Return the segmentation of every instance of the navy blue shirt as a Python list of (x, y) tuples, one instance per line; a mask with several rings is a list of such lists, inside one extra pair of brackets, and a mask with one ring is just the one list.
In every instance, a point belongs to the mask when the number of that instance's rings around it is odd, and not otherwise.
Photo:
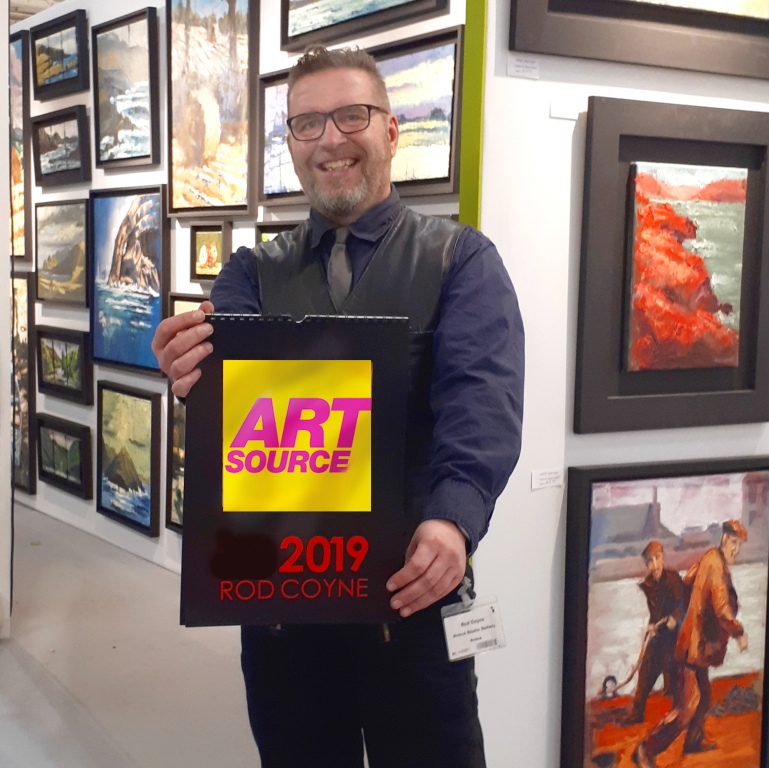
[[(487, 530), (496, 499), (504, 488), (520, 454), (523, 407), (524, 360), (524, 332), (514, 288), (494, 244), (477, 230), (468, 226), (459, 236), (454, 256), (442, 288), (439, 317), (433, 340), (434, 370), (430, 401), (435, 423), (431, 462), (431, 496), (423, 514), (424, 519), (445, 519), (455, 522), (466, 533), (471, 553)], [(251, 249), (242, 247), (227, 261), (212, 288), (211, 299), (218, 313), (261, 313), (260, 292), (255, 270), (247, 267), (254, 257)], [(389, 197), (352, 222), (347, 242), (355, 285), (402, 207), (394, 187)], [(311, 246), (324, 266), (333, 245), (335, 224), (311, 209)]]

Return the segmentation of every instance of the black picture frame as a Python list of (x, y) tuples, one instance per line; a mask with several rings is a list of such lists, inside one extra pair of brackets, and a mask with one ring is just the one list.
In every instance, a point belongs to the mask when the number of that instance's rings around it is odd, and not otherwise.
[(88, 198), (38, 203), (35, 207), (36, 300), (41, 302), (76, 307), (87, 307), (89, 303), (91, 266), (90, 259), (91, 238), (90, 227), (90, 208)]
[(448, 0), (401, 0), (399, 5), (383, 8), (340, 20), (324, 26), (319, 26), (317, 15), (312, 15), (311, 3), (301, 3), (312, 18), (310, 28), (305, 31), (292, 31), (290, 27), (292, 23), (291, 0), (281, 0), (281, 50), (294, 52), (303, 50), (308, 44), (335, 42), (360, 37), (369, 32), (378, 31), (409, 23), (421, 19), (431, 18), (448, 12)]
[[(190, 281), (212, 282), (229, 259), (232, 251), (232, 222), (228, 221), (218, 222), (197, 223), (190, 226)], [(205, 265), (202, 260), (201, 246), (205, 246), (210, 241), (216, 246), (217, 240), (219, 242), (218, 251), (218, 258), (214, 258), (214, 264), (210, 262), (211, 256), (209, 255), (209, 266)]]
[(33, 272), (13, 274), (12, 281), (12, 388), (11, 396), (12, 414), (11, 430), (12, 438), (12, 463), (13, 485), (31, 495), (36, 494), (36, 432), (35, 423), (36, 401), (35, 366), (35, 282)]
[[(97, 510), (109, 518), (152, 538), (159, 536), (161, 394), (101, 380), (97, 385)], [(113, 429), (115, 420), (119, 421), (122, 433), (109, 437), (106, 433)], [(122, 497), (120, 505), (114, 504), (114, 495)]]
[[(31, 28), (32, 65), (34, 96), (36, 100), (44, 101), (70, 94), (88, 90), (90, 83), (86, 10), (79, 9), (50, 21)], [(47, 41), (57, 36), (62, 49), (51, 49), (60, 60), (59, 69), (63, 66), (65, 50), (69, 51), (74, 46), (74, 53), (66, 57), (74, 56), (74, 60), (67, 61), (67, 67), (75, 73), (69, 77), (57, 79), (56, 73), (45, 78), (45, 68), (50, 57), (43, 50)]]
[(184, 471), (185, 445), (186, 408), (185, 403), (174, 396), (169, 382), (168, 396), (167, 449), (166, 472), (166, 500), (165, 527), (178, 533), (182, 533), (183, 527)]
[[(157, 9), (151, 6), (139, 11), (92, 28), (94, 147), (95, 165), (104, 169), (151, 165), (160, 163), (159, 70)], [(132, 72), (117, 68), (118, 61), (123, 65), (147, 67), (146, 93), (138, 100), (135, 95), (143, 82), (131, 78)], [(136, 29), (143, 34), (133, 47), (123, 39), (120, 30), (128, 28), (129, 40), (131, 30), (141, 23), (145, 29)], [(100, 51), (110, 43), (109, 74), (100, 75), (99, 59)], [(132, 124), (131, 138), (124, 147), (115, 146), (117, 127), (125, 133), (128, 120)], [(122, 97), (133, 98), (132, 102), (122, 113), (115, 105)], [(133, 112), (138, 112), (139, 122), (132, 122)], [(112, 144), (102, 147), (102, 143), (112, 137)], [(145, 129), (141, 124), (145, 119), (148, 124)]]
[(14, 259), (31, 262), (33, 257), (32, 242), (32, 188), (30, 115), (30, 49), (29, 32), (25, 30), (12, 34), (9, 38), (10, 114), (11, 170), (11, 225), (12, 229), (11, 252)]
[[(590, 97), (588, 107), (576, 359), (574, 432), (588, 433), (769, 421), (769, 194), (766, 164), (769, 151), (769, 115), (763, 113)], [(626, 372), (622, 366), (628, 284), (626, 203), (631, 162), (642, 160), (748, 168), (742, 277), (739, 367)]]
[[(208, 31), (201, 20), (209, 16), (209, 10), (198, 13), (197, 0), (193, 0), (186, 7), (198, 23), (189, 25), (198, 28), (198, 48), (210, 48), (196, 57), (201, 66), (196, 73), (186, 71), (190, 64), (182, 52), (187, 50), (186, 37), (177, 27), (184, 26), (185, 5), (166, 3), (167, 64), (168, 78), (167, 99), (168, 141), (168, 205), (169, 217), (220, 218), (228, 214), (254, 215), (256, 202), (254, 164), (257, 146), (253, 116), (257, 114), (259, 57), (259, 3), (235, 0), (230, 5), (230, 14), (223, 13), (213, 27), (220, 30), (227, 28), (229, 16), (239, 23), (243, 13), (248, 15), (244, 26), (248, 31), (247, 67), (238, 63), (226, 73), (210, 66), (212, 61), (227, 62), (229, 58), (227, 50), (217, 50), (216, 43), (209, 42)], [(233, 119), (222, 118), (234, 133), (228, 152), (230, 164), (217, 160), (211, 143), (222, 144), (211, 135), (221, 136), (221, 127), (206, 127), (206, 111), (191, 90), (205, 91), (207, 100), (225, 99), (222, 82), (238, 83), (242, 78), (242, 99), (227, 97), (231, 103), (239, 105), (241, 122), (245, 124), (245, 138), (235, 141), (244, 130), (235, 131)], [(246, 157), (234, 158), (236, 143)], [(241, 193), (239, 185), (243, 180), (246, 186)], [(237, 185), (237, 193), (231, 190)]]
[[(166, 298), (170, 284), (170, 247), (169, 222), (166, 212), (166, 187), (162, 186), (92, 191), (90, 195), (91, 217), (91, 273), (92, 295), (91, 299), (92, 359), (96, 363), (149, 373), (160, 374), (159, 366), (150, 346), (155, 330), (164, 317)], [(141, 270), (123, 266), (123, 256), (131, 250), (129, 246), (139, 221), (143, 222), (141, 238), (135, 241), (147, 260), (154, 260), (155, 269), (147, 277)], [(149, 236), (149, 229), (156, 230), (152, 240)]]
[(300, 219), (283, 222), (269, 222), (257, 223), (255, 227), (256, 244), (257, 246), (265, 242), (268, 242), (281, 233), (291, 231), (302, 223)]
[[(86, 108), (82, 104), (31, 118), (33, 152), (36, 184), (44, 188), (91, 181), (90, 131)], [(77, 135), (76, 143), (61, 167), (62, 162), (51, 154), (64, 147), (57, 127), (65, 133), (75, 127)], [(42, 137), (44, 131), (49, 131), (44, 142)], [(65, 134), (64, 139), (73, 138)], [(52, 168), (47, 169), (52, 161)]]
[[(93, 499), (93, 470), (91, 436), (91, 431), (89, 427), (44, 413), (36, 413), (38, 440), (38, 467), (39, 479), (66, 492), (86, 500)], [(61, 461), (62, 453), (67, 453), (66, 447), (57, 444), (52, 433), (58, 433), (60, 438), (69, 438), (78, 445), (77, 456), (79, 465), (76, 471), (71, 471), (69, 465), (63, 473), (57, 466)]]
[[(91, 349), (90, 333), (49, 326), (36, 326), (36, 340), (38, 387), (40, 393), (61, 398), (85, 405), (93, 405), (93, 367), (90, 355)], [(52, 364), (53, 355), (55, 360), (62, 360), (62, 373), (63, 381), (59, 380)], [(63, 360), (65, 356), (73, 361), (66, 366)], [(72, 353), (77, 353), (72, 359)]]
[[(383, 69), (383, 78), (387, 84), (386, 62), (454, 46), (452, 91), (449, 96), (451, 113), (450, 120), (441, 107), (435, 106), (437, 119), (442, 113), (448, 135), (447, 172), (413, 179), (398, 179), (398, 152), (392, 167), (394, 185), (402, 197), (453, 194), (458, 191), (461, 130), (460, 131), (463, 45), (463, 27), (454, 27), (441, 32), (424, 35), (373, 48), (368, 51)], [(291, 163), (287, 145), (288, 129), (286, 125), (287, 109), (286, 105), (288, 74), (286, 70), (265, 76), (260, 79), (259, 100), (259, 132), (261, 149), (258, 159), (258, 192), (260, 205), (272, 206), (306, 204), (307, 199), (300, 187)], [(408, 119), (403, 119), (398, 151), (402, 159), (407, 150), (405, 129)], [(427, 96), (438, 104), (441, 96), (431, 91)], [(393, 112), (397, 114), (398, 104), (392, 103)]]
[(198, 309), (200, 304), (210, 298), (207, 294), (195, 294), (169, 293), (168, 300), (168, 304), (167, 317), (175, 316), (184, 312)]
[[(652, 692), (639, 724), (631, 721), (632, 702), (633, 664), (643, 646), (641, 639), (651, 618), (640, 584), (648, 572), (643, 551), (654, 540), (663, 547), (664, 568), (683, 574), (710, 548), (718, 546), (725, 520), (737, 518), (749, 533), (731, 570), (766, 561), (767, 512), (769, 456), (752, 457), (569, 468), (566, 535), (561, 741), (561, 766), (631, 765), (633, 748), (670, 709), (663, 691)], [(736, 710), (760, 721), (760, 736), (752, 745), (737, 741), (741, 761), (750, 745), (762, 754), (747, 756), (758, 765), (766, 765), (767, 735), (767, 679), (755, 681), (754, 689), (761, 692), (758, 705), (732, 710), (723, 704), (724, 694), (733, 687), (726, 676), (735, 674), (723, 667), (724, 685), (713, 682), (713, 700), (705, 725), (706, 732), (715, 727), (714, 719)], [(764, 649), (751, 658), (769, 665), (766, 644), (766, 615), (755, 606), (747, 607), (745, 589), (738, 584), (738, 616), (755, 647)], [(659, 756), (661, 760), (680, 760), (681, 740)], [(675, 497), (677, 481), (681, 481), (682, 505), (670, 512)], [(701, 500), (709, 485), (716, 490), (710, 505)], [(725, 653), (727, 664), (731, 654), (744, 658), (733, 642)], [(721, 761), (714, 759), (711, 765), (735, 765), (727, 753)], [(719, 730), (740, 727), (731, 715)], [(711, 730), (710, 740), (716, 737), (716, 747), (728, 749)], [(702, 525), (694, 526), (686, 519), (699, 517)], [(760, 587), (751, 575), (751, 588), (760, 593)], [(761, 635), (757, 639), (757, 616)]]
[(613, 0), (511, 0), (509, 50), (535, 53), (552, 54), (758, 78), (769, 78), (769, 21), (655, 4), (617, 2)]

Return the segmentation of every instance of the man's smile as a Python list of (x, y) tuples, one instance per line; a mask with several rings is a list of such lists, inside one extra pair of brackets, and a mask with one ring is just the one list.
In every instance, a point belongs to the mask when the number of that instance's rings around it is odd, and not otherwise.
[(357, 158), (341, 158), (319, 163), (320, 170), (326, 172), (337, 172), (346, 170), (359, 162)]

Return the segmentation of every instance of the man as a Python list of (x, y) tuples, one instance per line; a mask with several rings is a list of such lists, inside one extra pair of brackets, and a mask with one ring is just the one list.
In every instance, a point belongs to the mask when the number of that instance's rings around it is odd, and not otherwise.
[(242, 660), (250, 720), (264, 768), (362, 768), (363, 739), (371, 768), (481, 768), (485, 766), (472, 660), (448, 663), (439, 608), (458, 600), (456, 590), (465, 575), (466, 559), (486, 532), (494, 504), (515, 465), (520, 449), (523, 385), (523, 329), (514, 291), (495, 247), (480, 232), (447, 220), (421, 216), (402, 206), (390, 180), (390, 165), (398, 144), (398, 121), (391, 113), (385, 85), (372, 58), (362, 51), (310, 48), (290, 72), (288, 101), (289, 151), (311, 208), (309, 221), (252, 251), (241, 247), (225, 265), (202, 309), (162, 321), (152, 346), (177, 395), (183, 398), (201, 375), (197, 365), (211, 350), (203, 312), (280, 313), (408, 316), (411, 334), (406, 493), (405, 508), (413, 533), (402, 567), (387, 583), (396, 622), (386, 625), (242, 627)]
[(711, 703), (711, 686), (707, 668), (720, 666), (724, 661), (729, 637), (737, 638), (740, 652), (746, 652), (748, 645), (747, 635), (741, 623), (735, 618), (738, 611), (738, 598), (732, 582), (729, 566), (734, 564), (743, 541), (747, 541), (747, 530), (738, 520), (731, 520), (723, 523), (719, 547), (708, 550), (699, 562), (687, 572), (683, 582), (691, 591), (688, 608), (675, 649), (675, 660), (680, 665), (678, 693), (674, 708), (638, 745), (632, 757), (640, 768), (655, 768), (655, 756), (666, 750), (679, 735), (685, 731), (684, 754), (692, 754), (714, 750), (717, 746), (704, 738), (704, 722)]
[(647, 544), (642, 553), (648, 572), (646, 577), (639, 585), (646, 598), (649, 611), (649, 621), (646, 646), (639, 670), (638, 681), (631, 710), (628, 719), (629, 723), (641, 723), (644, 719), (646, 701), (659, 676), (663, 675), (665, 690), (675, 701), (677, 676), (674, 672), (674, 650), (684, 612), (684, 585), (677, 571), (664, 568), (664, 551), (661, 542), (653, 540)]

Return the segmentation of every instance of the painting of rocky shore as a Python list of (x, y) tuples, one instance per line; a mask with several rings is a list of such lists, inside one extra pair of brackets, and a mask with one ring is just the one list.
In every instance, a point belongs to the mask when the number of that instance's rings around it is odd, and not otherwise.
[(157, 431), (161, 396), (100, 381), (98, 391), (98, 453), (97, 506), (100, 511), (150, 535), (157, 535), (158, 525), (159, 435)]
[(176, 212), (212, 208), (242, 208), (248, 205), (249, 129), (249, 3), (245, 0), (173, 0), (169, 5), (171, 64), (169, 116), (171, 135), (171, 211)]
[(86, 306), (86, 286), (87, 264), (86, 255), (87, 239), (86, 235), (87, 199), (65, 202), (38, 204), (35, 209), (36, 221), (37, 299), (41, 301), (52, 301), (79, 306)]
[(10, 156), (11, 192), (12, 256), (20, 258), (31, 257), (31, 247), (27, 249), (29, 239), (30, 215), (27, 207), (31, 180), (29, 165), (29, 135), (25, 130), (25, 121), (29, 114), (29, 54), (28, 33), (24, 32), (11, 35), (10, 42), (9, 74), (10, 98)]
[(166, 290), (163, 265), (163, 189), (149, 189), (92, 193), (93, 257), (94, 293), (92, 303), (93, 356), (96, 361), (156, 370), (159, 366), (151, 349), (151, 342), (162, 315), (163, 297)]

